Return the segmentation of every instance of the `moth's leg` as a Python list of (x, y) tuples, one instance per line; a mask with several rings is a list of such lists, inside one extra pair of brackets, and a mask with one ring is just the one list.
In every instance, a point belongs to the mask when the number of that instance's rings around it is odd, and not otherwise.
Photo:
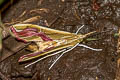
[(77, 33), (85, 26), (83, 25), (75, 32), (75, 34), (79, 34)]
[(58, 60), (66, 53), (74, 49), (75, 47), (80, 46), (90, 49), (96, 51), (101, 51), (103, 49), (95, 49), (82, 44), (77, 43), (77, 44), (68, 50), (64, 51), (53, 63), (50, 67), (49, 70), (53, 67)]
[(76, 45), (69, 49), (63, 52), (62, 53), (53, 63), (49, 68), (49, 70), (53, 67), (58, 60), (66, 53), (72, 50), (80, 44), (78, 42)]
[(58, 51), (54, 53), (41, 58), (25, 66), (25, 68), (26, 68), (42, 60), (49, 57), (60, 53), (66, 51), (66, 49), (65, 49)]
[(85, 45), (81, 44), (77, 45), (83, 47), (84, 47), (94, 51), (102, 51), (102, 49), (95, 49)]

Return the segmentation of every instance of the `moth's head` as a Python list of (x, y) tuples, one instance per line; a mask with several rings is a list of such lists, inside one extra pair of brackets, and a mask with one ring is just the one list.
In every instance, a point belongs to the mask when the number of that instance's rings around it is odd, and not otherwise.
[(84, 38), (85, 38), (95, 33), (97, 31), (92, 31), (94, 32), (89, 32), (89, 33), (82, 35), (84, 34), (78, 34), (78, 37), (81, 42)]
[(80, 39), (81, 37), (82, 39), (87, 37), (97, 32), (95, 31), (91, 32), (88, 33), (83, 35), (81, 34), (78, 35)]
[(80, 34), (78, 35), (79, 39), (83, 39), (87, 36)]

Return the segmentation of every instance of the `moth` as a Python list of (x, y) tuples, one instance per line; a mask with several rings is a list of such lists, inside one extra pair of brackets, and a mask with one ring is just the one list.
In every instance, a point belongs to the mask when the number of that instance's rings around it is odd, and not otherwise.
[[(89, 35), (95, 33), (95, 31), (82, 35), (83, 34), (78, 34), (78, 31), (81, 29), (79, 28), (76, 33), (72, 33), (64, 31), (57, 30), (44, 27), (38, 25), (28, 24), (17, 24), (15, 25), (14, 25), (10, 27), (10, 31), (11, 35), (17, 39), (22, 41), (26, 43), (27, 42), (32, 42), (36, 43), (33, 45), (29, 45), (27, 49), (31, 51), (32, 51), (32, 53), (24, 55), (19, 58), (18, 62), (22, 62), (30, 60), (37, 58), (40, 58), (41, 60), (50, 56), (52, 56), (59, 53), (63, 52), (64, 53), (71, 50), (75, 47), (77, 46), (81, 46), (79, 43), (81, 43), (85, 37), (86, 38)], [(83, 46), (85, 45), (82, 45), (82, 47)], [(99, 51), (102, 49), (98, 50)], [(53, 53), (54, 52), (56, 53)]]

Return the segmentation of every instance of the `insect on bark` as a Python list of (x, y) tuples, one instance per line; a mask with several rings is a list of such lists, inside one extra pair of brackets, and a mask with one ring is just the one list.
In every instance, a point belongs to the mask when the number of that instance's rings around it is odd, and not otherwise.
[[(31, 24), (17, 24), (15, 25), (14, 25), (10, 27), (10, 31), (11, 35), (19, 40), (20, 40), (26, 43), (27, 42), (35, 42), (35, 44), (33, 45), (29, 45), (28, 50), (32, 51), (32, 53), (25, 55), (21, 56), (18, 61), (18, 62), (22, 62), (34, 59), (40, 57), (40, 59), (26, 66), (27, 67), (41, 60), (51, 56), (55, 55), (59, 53), (63, 53), (63, 54), (67, 52), (72, 50), (73, 49), (77, 46), (81, 46), (97, 51), (101, 51), (101, 49), (94, 49), (84, 45), (80, 44), (79, 43), (83, 41), (83, 39), (87, 37), (87, 36), (96, 32), (96, 31), (88, 33), (84, 35), (80, 34), (78, 34), (79, 31), (83, 26), (76, 31), (76, 33), (72, 33), (64, 31), (56, 30), (40, 26)], [(53, 53), (54, 52), (56, 53)]]

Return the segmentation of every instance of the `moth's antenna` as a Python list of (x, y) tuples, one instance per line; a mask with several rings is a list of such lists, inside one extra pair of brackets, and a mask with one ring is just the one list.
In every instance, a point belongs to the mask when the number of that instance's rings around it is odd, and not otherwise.
[(66, 49), (62, 49), (64, 50), (61, 50), (55, 53), (48, 55), (37, 60), (25, 66), (25, 68), (26, 68), (42, 60), (48, 57), (55, 55), (64, 51), (66, 51)]
[(58, 60), (66, 53), (72, 50), (80, 44), (78, 42), (77, 44), (68, 50), (64, 51), (53, 63), (49, 68), (49, 70), (53, 67)]
[(102, 49), (95, 49), (85, 45), (81, 44), (77, 45), (80, 46), (81, 46), (89, 49), (95, 51), (102, 51)]
[(76, 32), (75, 34), (79, 34), (78, 33), (84, 26), (83, 24)]

